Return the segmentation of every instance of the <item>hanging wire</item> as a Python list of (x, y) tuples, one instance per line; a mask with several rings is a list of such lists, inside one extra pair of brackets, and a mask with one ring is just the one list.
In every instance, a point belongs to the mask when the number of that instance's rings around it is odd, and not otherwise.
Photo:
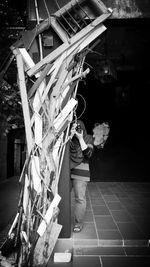
[(82, 96), (84, 95), (78, 94), (77, 95), (78, 97), (79, 95), (82, 99), (84, 103), (84, 107), (82, 112), (81, 113), (77, 118), (77, 120), (83, 115), (86, 109), (86, 101), (84, 97)]

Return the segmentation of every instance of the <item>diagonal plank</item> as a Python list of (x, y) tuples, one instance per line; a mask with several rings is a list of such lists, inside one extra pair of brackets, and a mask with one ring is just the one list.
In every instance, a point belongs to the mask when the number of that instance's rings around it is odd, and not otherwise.
[(15, 51), (13, 52), (16, 53), (17, 64), (18, 72), (18, 80), (20, 91), (22, 104), (24, 119), (26, 135), (27, 143), (28, 154), (30, 154), (31, 150), (32, 150), (33, 142), (31, 129), (31, 125), (29, 109), (27, 94), (26, 89), (25, 76), (24, 71), (23, 60), (21, 54)]

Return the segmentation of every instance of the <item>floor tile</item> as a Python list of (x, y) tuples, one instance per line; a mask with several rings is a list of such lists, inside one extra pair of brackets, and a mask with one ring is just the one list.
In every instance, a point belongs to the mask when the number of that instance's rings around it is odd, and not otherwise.
[(77, 233), (73, 233), (73, 239), (97, 239), (96, 228), (95, 229), (95, 224), (90, 222), (86, 222), (88, 223), (84, 223), (84, 226), (81, 232)]
[(105, 205), (105, 202), (103, 198), (101, 197), (97, 198), (95, 198), (91, 199), (91, 202), (92, 206), (101, 205)]
[(136, 246), (134, 245), (141, 246), (147, 246), (148, 242), (148, 240), (146, 236), (143, 231), (140, 230), (135, 223), (127, 222), (123, 223), (117, 223), (119, 229), (122, 236), (123, 236), (124, 242), (124, 246)]
[(91, 210), (87, 210), (85, 215), (84, 222), (93, 222), (94, 218), (93, 220), (93, 214)]
[(63, 252), (68, 251), (72, 253), (73, 251), (73, 239), (71, 238), (64, 239), (58, 238), (58, 239), (53, 250), (51, 258), (52, 256), (53, 258), (53, 254), (58, 252), (65, 253)]
[(101, 258), (102, 262), (102, 266), (105, 267), (110, 267), (114, 266), (119, 267), (149, 267), (150, 265), (150, 258), (146, 257), (128, 257), (124, 256), (118, 257), (119, 256), (113, 257), (115, 256), (106, 257), (102, 256)]
[(106, 202), (111, 201), (116, 201), (119, 199), (115, 196), (117, 195), (111, 194), (110, 195), (104, 194), (103, 197)]
[(139, 247), (135, 246), (137, 247), (124, 247), (125, 253), (128, 255), (144, 255), (150, 257), (150, 247)]
[(117, 211), (119, 210), (116, 211), (112, 210), (111, 213), (113, 217), (113, 218), (115, 221), (116, 222), (131, 222), (132, 220), (131, 215), (130, 217), (129, 213), (124, 210), (121, 210)]
[(124, 239), (145, 239), (145, 235), (141, 232), (135, 223), (129, 222), (124, 222), (122, 223), (117, 223), (119, 229)]
[(100, 191), (102, 195), (111, 195), (109, 196), (113, 195), (113, 191), (112, 193), (111, 189), (107, 188), (109, 187), (101, 188), (99, 185), (99, 191)]
[(124, 209), (124, 208), (120, 202), (118, 201), (110, 201), (112, 202), (107, 202), (107, 205), (110, 210), (120, 210)]
[(74, 239), (73, 242), (73, 247), (78, 247), (82, 246), (87, 247), (94, 247), (99, 245), (98, 239), (86, 239), (82, 238), (80, 239)]
[[(99, 182), (93, 183), (91, 182), (88, 186), (87, 199), (87, 207), (85, 217), (85, 225), (81, 233), (72, 233), (70, 239), (63, 240), (59, 240), (54, 249), (54, 251), (58, 251), (62, 252), (66, 250), (73, 250), (73, 255), (71, 263), (54, 263), (52, 259), (48, 266), (49, 267), (57, 266), (66, 267), (110, 267), (114, 266), (121, 267), (146, 267), (150, 266), (150, 249), (148, 241), (150, 238), (150, 215), (149, 211), (150, 197), (149, 198), (150, 190), (150, 185), (145, 183), (107, 182)], [(74, 198), (72, 193), (72, 214), (74, 209)], [(72, 215), (72, 224), (73, 222), (73, 213)]]
[(102, 246), (122, 246), (123, 244), (123, 239), (119, 231), (117, 230), (98, 230), (99, 245)]
[(93, 211), (94, 215), (110, 215), (109, 209), (107, 207), (103, 205), (98, 205), (100, 206), (96, 205), (98, 206), (92, 206)]
[(113, 229), (117, 229), (117, 226), (111, 216), (107, 215), (108, 216), (95, 216), (95, 220), (97, 229), (99, 230), (106, 229), (110, 229), (108, 230)]
[(61, 266), (62, 267), (93, 267), (91, 266), (96, 267), (102, 267), (101, 262), (100, 264), (100, 260), (98, 256), (73, 256), (72, 259), (72, 261), (68, 263), (54, 263), (53, 259), (51, 259), (47, 265), (47, 267)]
[(74, 250), (74, 255), (95, 255), (99, 256), (106, 255), (125, 255), (125, 252), (123, 248), (121, 247), (92, 247), (94, 248), (90, 247), (91, 248), (85, 247), (80, 247), (75, 249)]

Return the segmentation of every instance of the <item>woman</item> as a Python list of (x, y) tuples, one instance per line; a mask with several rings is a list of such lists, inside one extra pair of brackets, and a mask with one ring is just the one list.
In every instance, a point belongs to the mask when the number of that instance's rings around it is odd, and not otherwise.
[(86, 192), (87, 184), (90, 180), (89, 162), (89, 158), (92, 156), (93, 150), (93, 139), (92, 135), (88, 135), (84, 124), (81, 120), (78, 120), (77, 123), (74, 123), (71, 129), (72, 138), (70, 144), (70, 160), (71, 176), (71, 180), (74, 191), (75, 197), (75, 210), (74, 214), (75, 218), (75, 224), (73, 230), (75, 232), (79, 232), (82, 230), (83, 226), (84, 217), (86, 209)]

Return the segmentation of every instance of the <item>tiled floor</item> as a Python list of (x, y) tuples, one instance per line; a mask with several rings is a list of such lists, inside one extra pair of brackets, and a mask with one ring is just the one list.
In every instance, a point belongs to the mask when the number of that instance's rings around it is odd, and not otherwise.
[(85, 245), (114, 246), (147, 246), (150, 238), (150, 215), (149, 211), (150, 195), (150, 183), (136, 183), (114, 182), (97, 182), (95, 183), (89, 183), (88, 187), (87, 198), (87, 209), (84, 228), (82, 232), (77, 234), (73, 234), (73, 239), (74, 245)]
[[(150, 214), (149, 210), (150, 200), (150, 183), (124, 182), (92, 182), (88, 184), (87, 197), (87, 209), (85, 219), (85, 224), (82, 232), (78, 233), (73, 233), (69, 239), (58, 239), (53, 252), (64, 252), (68, 250), (72, 252), (72, 260), (68, 263), (54, 263), (52, 255), (47, 266), (52, 267), (58, 265), (62, 267), (116, 267), (134, 267), (146, 267), (150, 266), (150, 248), (149, 244), (150, 236)], [(4, 184), (0, 191), (2, 199), (1, 197), (0, 210), (0, 221), (3, 217), (2, 224), (10, 221), (9, 220), (8, 216), (12, 217), (15, 211), (18, 195), (17, 181), (15, 180), (8, 184)], [(74, 196), (72, 192), (72, 211), (74, 206)], [(0, 231), (0, 239), (4, 238), (4, 234)], [(8, 212), (5, 219), (6, 207)], [(72, 217), (72, 224), (73, 222), (73, 215)]]
[[(150, 249), (149, 245), (150, 233), (150, 215), (149, 211), (150, 195), (150, 183), (144, 183), (106, 182), (97, 182), (95, 183), (89, 183), (87, 194), (87, 210), (85, 218), (85, 222), (83, 230), (79, 233), (72, 233), (71, 239), (58, 239), (54, 252), (63, 252), (66, 250), (72, 251), (72, 261), (69, 263), (61, 263), (61, 266), (76, 267), (84, 266), (88, 267), (109, 267), (113, 266), (122, 267), (138, 266), (145, 267), (150, 266)], [(58, 264), (53, 262), (52, 256), (48, 266), (54, 266)], [(72, 193), (72, 212), (74, 205), (74, 197)]]

